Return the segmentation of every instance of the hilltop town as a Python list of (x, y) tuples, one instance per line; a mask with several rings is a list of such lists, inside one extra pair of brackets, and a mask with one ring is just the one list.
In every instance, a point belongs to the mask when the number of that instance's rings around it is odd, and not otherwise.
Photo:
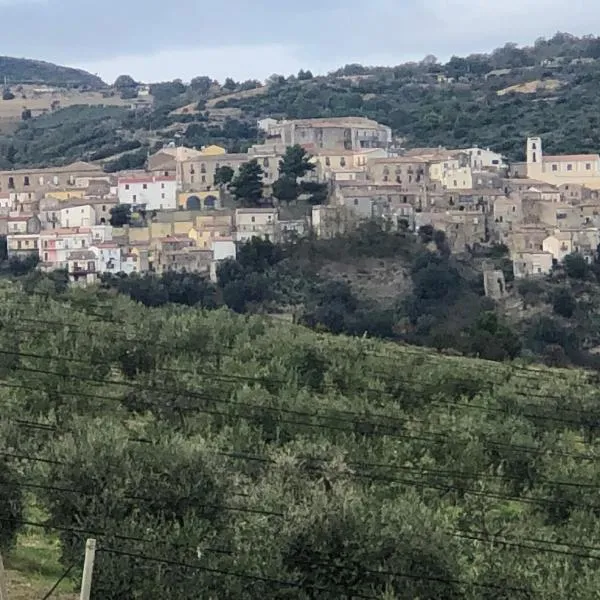
[[(215, 275), (219, 261), (236, 257), (237, 246), (257, 236), (278, 243), (311, 235), (328, 239), (354, 230), (362, 221), (377, 220), (389, 229), (417, 232), (428, 225), (444, 233), (453, 253), (461, 254), (483, 246), (504, 245), (509, 249), (516, 279), (547, 274), (570, 253), (578, 252), (591, 262), (600, 243), (600, 155), (546, 155), (541, 137), (524, 139), (527, 162), (509, 164), (501, 154), (485, 148), (397, 148), (390, 128), (363, 117), (298, 120), (263, 119), (257, 124), (264, 134), (264, 143), (254, 145), (245, 153), (232, 154), (216, 144), (198, 149), (168, 146), (149, 156), (146, 169), (106, 174), (100, 165), (80, 161), (64, 167), (0, 171), (0, 235), (6, 235), (8, 258), (38, 257), (41, 270), (66, 269), (74, 283), (94, 283), (102, 274), (184, 271)], [(288, 149), (301, 147), (311, 166), (301, 177), (304, 186), (282, 199), (280, 166)], [(255, 198), (244, 198), (231, 190), (250, 164), (256, 164), (263, 191)], [(311, 206), (302, 190), (311, 185), (323, 187), (322, 201)], [(225, 182), (218, 178), (229, 169)]]

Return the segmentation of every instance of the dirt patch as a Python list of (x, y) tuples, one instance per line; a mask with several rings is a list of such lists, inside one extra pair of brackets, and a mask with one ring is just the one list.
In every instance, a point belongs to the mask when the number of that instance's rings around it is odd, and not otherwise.
[(554, 79), (548, 79), (544, 80), (536, 80), (520, 84), (513, 85), (497, 92), (497, 95), (502, 96), (510, 93), (533, 94), (539, 91), (554, 91), (565, 85), (561, 81)]
[(230, 100), (244, 99), (258, 96), (263, 95), (267, 92), (269, 86), (262, 86), (262, 87), (249, 90), (245, 90), (224, 95), (219, 96), (215, 98), (208, 100), (206, 103), (207, 108), (214, 108), (216, 104), (222, 101), (226, 102)]
[[(46, 88), (42, 86), (28, 85), (23, 85), (10, 88), (15, 98), (11, 100), (4, 100), (0, 97), (0, 120), (20, 120), (23, 109), (29, 109), (34, 117), (58, 108), (64, 108), (76, 105), (103, 106), (129, 106), (133, 100), (121, 99), (118, 94), (110, 95), (110, 92), (88, 91), (83, 92), (75, 89), (57, 88)], [(148, 97), (148, 103), (152, 103), (152, 99)]]
[[(51, 588), (53, 584), (49, 582), (43, 582), (38, 579), (29, 577), (21, 573), (7, 569), (7, 589), (10, 600), (30, 600), (43, 597)], [(74, 592), (60, 591), (60, 589), (55, 591), (52, 597), (55, 600), (77, 600), (80, 596)]]
[(367, 297), (388, 306), (392, 306), (400, 296), (410, 293), (412, 286), (411, 278), (400, 261), (377, 259), (365, 259), (352, 263), (328, 263), (322, 268), (321, 273), (324, 277), (339, 279), (349, 283), (359, 296)]

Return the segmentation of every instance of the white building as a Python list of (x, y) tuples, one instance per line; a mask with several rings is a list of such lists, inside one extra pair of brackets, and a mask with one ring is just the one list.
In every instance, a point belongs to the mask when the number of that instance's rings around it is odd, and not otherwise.
[(217, 280), (217, 272), (218, 264), (224, 260), (229, 259), (235, 259), (237, 255), (236, 245), (234, 239), (230, 237), (223, 237), (212, 241), (212, 248), (213, 256), (210, 267), (210, 277), (211, 281), (216, 282)]
[(145, 210), (173, 210), (177, 208), (177, 186), (176, 177), (164, 176), (148, 176), (146, 177), (137, 177), (119, 178), (118, 185), (118, 196), (120, 204), (126, 204), (138, 206), (145, 206)]
[(475, 147), (465, 150), (469, 157), (470, 165), (473, 170), (494, 169), (501, 169), (507, 166), (503, 156), (500, 154), (490, 150), (489, 148), (485, 149)]
[(93, 236), (91, 228), (60, 228), (62, 229), (46, 230), (41, 232), (39, 238), (39, 252), (41, 260), (46, 268), (50, 270), (55, 269), (67, 268), (68, 258), (73, 251), (88, 250), (92, 243)]
[(101, 274), (104, 273), (109, 273), (116, 274), (122, 272), (122, 252), (120, 247), (114, 242), (105, 242), (90, 247), (90, 251), (94, 253), (96, 264), (96, 272)]
[(271, 208), (242, 208), (235, 211), (235, 239), (237, 242), (244, 243), (255, 237), (267, 239), (273, 242), (277, 241), (278, 225), (278, 213), (277, 209)]
[(60, 226), (65, 228), (82, 227), (90, 227), (96, 224), (96, 213), (94, 209), (91, 205), (69, 205), (69, 206), (61, 209), (58, 214)]

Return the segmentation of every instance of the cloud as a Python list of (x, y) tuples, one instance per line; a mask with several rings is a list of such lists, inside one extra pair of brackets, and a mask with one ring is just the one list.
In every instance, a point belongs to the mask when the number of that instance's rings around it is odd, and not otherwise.
[(289, 3), (278, 0), (229, 0), (226, 6), (207, 0), (179, 0), (175, 10), (161, 0), (104, 0), (100, 3), (77, 0), (1, 0), (3, 26), (2, 47), (4, 53), (84, 66), (109, 78), (119, 72), (130, 72), (142, 79), (169, 79), (206, 73), (222, 79), (228, 73), (238, 79), (261, 78), (273, 72), (291, 73), (302, 67), (319, 72), (350, 62), (395, 64), (432, 53), (444, 60), (454, 54), (488, 51), (508, 41), (530, 43), (540, 36), (550, 36), (559, 29), (581, 35), (600, 29), (600, 12), (591, 0), (572, 0), (567, 3), (556, 0), (389, 0), (305, 0), (301, 3)]

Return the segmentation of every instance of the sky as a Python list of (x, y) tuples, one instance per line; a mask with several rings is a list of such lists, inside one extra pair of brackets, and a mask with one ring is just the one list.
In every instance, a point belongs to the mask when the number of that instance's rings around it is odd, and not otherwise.
[(39, 59), (82, 68), (99, 75), (109, 83), (123, 72), (145, 82), (182, 78), (185, 82), (198, 75), (208, 75), (221, 81), (229, 75), (237, 80), (254, 79), (264, 80), (273, 73), (288, 75), (302, 68), (319, 75), (349, 63), (394, 65), (433, 54), (443, 61), (452, 56), (492, 50), (508, 41), (524, 44), (560, 31), (581, 35), (600, 33), (600, 12), (594, 0), (379, 0), (230, 0), (223, 2), (200, 0), (101, 0), (0, 0), (0, 12), (3, 28), (0, 40), (0, 54)]

